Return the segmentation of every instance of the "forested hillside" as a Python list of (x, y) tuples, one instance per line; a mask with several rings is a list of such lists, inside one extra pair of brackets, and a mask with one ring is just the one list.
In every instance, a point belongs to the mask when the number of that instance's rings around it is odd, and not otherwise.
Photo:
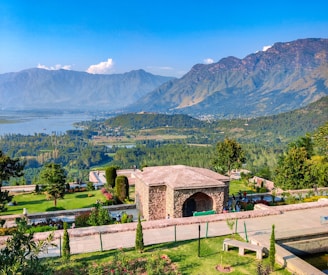
[(328, 121), (328, 96), (302, 109), (278, 115), (253, 119), (220, 120), (214, 121), (209, 119), (201, 120), (185, 115), (141, 114), (128, 114), (105, 120), (96, 120), (80, 123), (84, 130), (72, 130), (63, 135), (52, 135), (40, 134), (28, 136), (18, 135), (6, 135), (0, 138), (0, 149), (11, 157), (20, 157), (26, 162), (25, 177), (20, 183), (32, 183), (37, 174), (44, 164), (50, 161), (61, 163), (68, 173), (68, 180), (74, 180), (80, 178), (87, 180), (88, 171), (93, 168), (105, 165), (117, 165), (122, 168), (129, 168), (135, 165), (139, 167), (144, 166), (181, 164), (211, 168), (212, 160), (215, 155), (215, 145), (226, 137), (234, 139), (241, 144), (246, 151), (246, 166), (253, 171), (269, 177), (277, 163), (279, 154), (283, 153), (289, 143), (293, 142), (300, 137), (313, 132)]

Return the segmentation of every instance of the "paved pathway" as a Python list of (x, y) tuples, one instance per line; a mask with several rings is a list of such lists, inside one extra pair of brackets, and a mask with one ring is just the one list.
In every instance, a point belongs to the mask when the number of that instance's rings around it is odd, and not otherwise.
[[(199, 224), (201, 229), (201, 237), (209, 237), (227, 235), (232, 232), (227, 225), (226, 218), (230, 218), (239, 217), (237, 231), (242, 237), (246, 238), (245, 227), (247, 231), (247, 238), (251, 241), (269, 247), (269, 242), (272, 225), (275, 224), (275, 234), (276, 238), (300, 235), (311, 232), (322, 233), (322, 232), (328, 233), (328, 224), (321, 224), (320, 219), (321, 216), (328, 216), (328, 202), (316, 203), (302, 204), (302, 209), (294, 210), (287, 207), (282, 207), (270, 208), (273, 214), (269, 215), (265, 210), (213, 215), (209, 216), (142, 222), (143, 226), (144, 241), (145, 245), (174, 241), (197, 239)], [(134, 247), (135, 243), (135, 233), (136, 223), (120, 224), (106, 226), (69, 229), (71, 250), (72, 253), (81, 253), (101, 250), (101, 244), (103, 250)], [(59, 238), (62, 234), (62, 231), (56, 231), (56, 235), (58, 247), (49, 249), (49, 254), (43, 256), (58, 256), (60, 252), (59, 247)], [(295, 273), (298, 274), (324, 274), (315, 269), (311, 271), (311, 265), (306, 265), (304, 273)], [(286, 264), (286, 258), (292, 258), (290, 254), (284, 255), (281, 250), (283, 263)], [(45, 237), (47, 233), (39, 233), (34, 236), (40, 238)]]

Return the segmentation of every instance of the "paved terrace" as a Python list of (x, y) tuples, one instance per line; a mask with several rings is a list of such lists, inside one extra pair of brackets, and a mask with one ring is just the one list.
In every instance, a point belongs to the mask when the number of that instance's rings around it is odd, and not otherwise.
[[(262, 207), (258, 210), (244, 212), (220, 214), (206, 216), (150, 221), (146, 221), (142, 223), (143, 227), (144, 239), (145, 245), (193, 239), (198, 239), (198, 226), (201, 225), (201, 237), (211, 237), (232, 234), (225, 220), (229, 218), (238, 218), (238, 223), (237, 232), (246, 240), (246, 235), (244, 229), (244, 223), (247, 229), (247, 237), (249, 241), (269, 248), (270, 238), (272, 225), (275, 224), (275, 233), (276, 239), (290, 237), (300, 235), (311, 232), (320, 234), (328, 232), (328, 224), (321, 224), (320, 219), (321, 216), (328, 216), (328, 200), (318, 202), (272, 207)], [(130, 248), (135, 246), (135, 235), (136, 223), (118, 224), (105, 226), (69, 229), (71, 250), (73, 254), (121, 248)], [(276, 245), (276, 260), (281, 264), (285, 266), (295, 274), (317, 275), (324, 273), (308, 264), (278, 245)], [(59, 242), (63, 234), (62, 229), (55, 231), (55, 242), (58, 247), (49, 249), (48, 254), (42, 255), (46, 257), (60, 256)], [(34, 235), (36, 239), (44, 239), (49, 233), (38, 233)], [(0, 247), (4, 245), (6, 237), (0, 237)], [(223, 248), (218, 247), (218, 252)]]

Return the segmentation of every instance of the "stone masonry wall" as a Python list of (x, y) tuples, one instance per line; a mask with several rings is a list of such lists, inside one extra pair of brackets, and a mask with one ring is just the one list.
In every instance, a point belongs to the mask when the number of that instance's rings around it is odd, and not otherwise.
[(166, 195), (166, 217), (169, 213), (170, 217), (174, 218), (175, 216), (174, 208), (175, 204), (174, 197), (174, 190), (172, 188), (168, 187), (167, 186)]
[(147, 219), (148, 220), (165, 219), (166, 211), (166, 188), (165, 184), (160, 186), (153, 186), (149, 187), (149, 203), (148, 207), (149, 215)]

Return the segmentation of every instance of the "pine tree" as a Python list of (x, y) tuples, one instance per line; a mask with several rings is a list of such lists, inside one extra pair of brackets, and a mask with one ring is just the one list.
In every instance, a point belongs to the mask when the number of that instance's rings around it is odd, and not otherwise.
[(270, 241), (269, 259), (270, 265), (272, 270), (274, 270), (275, 258), (276, 251), (275, 250), (275, 225), (272, 225), (272, 229)]
[(65, 260), (69, 260), (70, 256), (70, 244), (69, 235), (67, 229), (67, 224), (65, 221), (63, 225), (64, 227), (63, 241), (62, 252), (62, 256)]
[(60, 164), (53, 163), (49, 163), (44, 166), (39, 175), (40, 183), (45, 185), (45, 189), (50, 196), (50, 197), (54, 199), (54, 204), (56, 208), (57, 205), (57, 199), (60, 198), (64, 198), (66, 187), (65, 183), (66, 179), (66, 176), (65, 171)]
[(135, 249), (136, 250), (140, 252), (143, 252), (144, 248), (143, 234), (141, 220), (139, 214), (138, 218), (138, 222), (136, 232)]

